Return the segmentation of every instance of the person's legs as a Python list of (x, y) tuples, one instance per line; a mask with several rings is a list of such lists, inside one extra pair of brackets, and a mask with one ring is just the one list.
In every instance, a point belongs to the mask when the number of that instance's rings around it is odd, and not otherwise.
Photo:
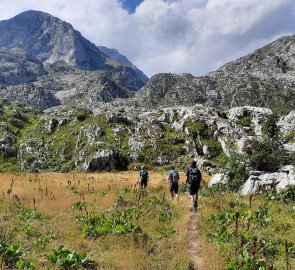
[(140, 188), (143, 189), (141, 188), (145, 189), (147, 186), (147, 182), (145, 181), (140, 181)]
[(192, 206), (192, 210), (195, 211), (196, 211), (196, 210), (198, 206), (198, 186), (196, 185), (192, 185), (190, 191)]
[(175, 193), (176, 200), (179, 200), (179, 187), (178, 183), (175, 183), (174, 191)]
[(198, 193), (197, 193), (192, 196), (194, 197), (193, 204), (194, 209), (195, 211), (198, 207)]
[(170, 187), (169, 189), (172, 201), (173, 199), (174, 201), (174, 193), (173, 188), (173, 184), (170, 184), (169, 188)]
[(195, 194), (191, 194), (193, 195), (190, 195), (191, 201), (191, 206), (192, 204), (191, 209), (193, 212), (195, 209), (194, 205), (196, 204), (194, 204), (195, 200)]
[(199, 195), (198, 197), (198, 191), (196, 195), (196, 200), (198, 206), (198, 199)]

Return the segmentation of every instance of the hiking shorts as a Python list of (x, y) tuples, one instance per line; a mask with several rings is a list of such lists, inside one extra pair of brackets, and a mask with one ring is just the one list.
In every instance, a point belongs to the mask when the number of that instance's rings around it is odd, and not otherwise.
[(141, 179), (140, 184), (141, 189), (142, 187), (146, 188), (147, 186), (147, 181), (142, 180)]
[(177, 183), (174, 183), (170, 184), (170, 192), (172, 193), (175, 192), (173, 193), (178, 194), (179, 186), (179, 184)]
[(197, 183), (188, 184), (188, 190), (190, 195), (194, 195), (198, 193), (200, 187), (200, 183), (196, 182)]

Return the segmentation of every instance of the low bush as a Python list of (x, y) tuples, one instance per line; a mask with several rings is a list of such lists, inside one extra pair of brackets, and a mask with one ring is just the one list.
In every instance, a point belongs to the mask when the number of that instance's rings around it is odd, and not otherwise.
[(88, 256), (84, 253), (77, 253), (68, 249), (65, 249), (64, 246), (59, 246), (57, 249), (53, 249), (53, 253), (49, 255), (48, 254), (48, 259), (53, 263), (60, 266), (65, 269), (79, 269), (82, 267), (88, 269), (96, 269), (96, 263), (88, 258)]
[(249, 160), (249, 164), (253, 169), (261, 171), (266, 171), (273, 172), (277, 170), (282, 164), (287, 154), (280, 142), (276, 140), (270, 139), (255, 139), (247, 142), (245, 144), (244, 150), (247, 155), (247, 159)]

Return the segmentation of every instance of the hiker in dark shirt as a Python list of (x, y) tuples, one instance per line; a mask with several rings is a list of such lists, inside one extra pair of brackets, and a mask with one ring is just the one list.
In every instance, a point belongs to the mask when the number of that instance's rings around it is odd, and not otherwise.
[(194, 159), (191, 163), (191, 166), (188, 170), (187, 168), (186, 177), (186, 182), (192, 202), (192, 211), (196, 211), (198, 207), (198, 192), (200, 187), (200, 183), (202, 178), (200, 170), (197, 167), (196, 162)]
[(146, 188), (147, 186), (149, 175), (148, 177), (148, 172), (144, 167), (143, 165), (141, 168), (140, 174), (140, 178), (139, 185), (140, 183), (140, 188)]

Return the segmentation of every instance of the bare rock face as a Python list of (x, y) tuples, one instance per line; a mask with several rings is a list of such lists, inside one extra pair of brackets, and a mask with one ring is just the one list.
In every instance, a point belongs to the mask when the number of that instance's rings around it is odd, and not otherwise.
[(133, 64), (127, 59), (127, 57), (121, 54), (115, 49), (111, 49), (104, 46), (98, 46), (99, 49), (111, 59), (114, 60), (119, 63), (130, 67), (135, 71), (138, 77), (141, 81), (145, 83), (148, 81), (148, 77), (140, 70)]
[(40, 62), (36, 60), (31, 58), (27, 53), (20, 49), (12, 49), (0, 48), (0, 84), (10, 85), (14, 85), (31, 82), (36, 80), (38, 76), (46, 75), (47, 73), (43, 66)]
[(270, 173), (266, 173), (261, 172), (259, 175), (258, 172), (254, 172), (254, 174), (251, 174), (247, 181), (245, 183), (241, 188), (241, 194), (244, 195), (249, 195), (256, 192), (261, 191), (261, 192), (266, 190), (269, 189), (280, 191), (284, 189), (289, 185), (295, 185), (295, 183), (294, 166), (290, 165), (281, 168), (278, 172)]
[(87, 171), (109, 171), (122, 170), (126, 170), (127, 168), (128, 162), (126, 158), (112, 150), (100, 150), (91, 158), (89, 162), (87, 162), (83, 165), (83, 169)]
[(82, 69), (91, 70), (106, 67), (107, 58), (96, 46), (86, 39), (68, 23), (61, 20), (46, 13), (35, 11), (27, 11), (18, 15), (11, 19), (0, 22), (0, 46), (10, 48), (21, 48), (24, 50), (36, 59), (42, 62), (51, 64), (60, 61), (64, 61), (72, 66), (76, 66)]
[(291, 111), (288, 115), (281, 117), (278, 123), (278, 124), (283, 132), (285, 133), (294, 131), (295, 129), (295, 110), (293, 111)]
[(225, 65), (216, 71), (210, 73), (202, 77), (195, 77), (189, 74), (156, 74), (150, 80), (135, 96), (133, 103), (150, 106), (162, 104), (166, 104), (173, 105), (177, 104), (190, 105), (199, 103), (218, 108), (228, 108), (248, 105), (259, 107), (266, 107), (276, 110), (284, 109), (295, 109), (295, 73), (294, 69), (295, 61), (294, 53), (295, 49), (295, 36), (289, 36), (283, 37), (272, 43), (246, 56)]

